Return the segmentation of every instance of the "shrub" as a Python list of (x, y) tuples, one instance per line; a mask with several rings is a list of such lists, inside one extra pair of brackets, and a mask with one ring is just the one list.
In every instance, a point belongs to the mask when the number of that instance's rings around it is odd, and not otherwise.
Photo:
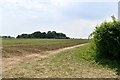
[(112, 17), (112, 21), (108, 22), (105, 21), (99, 25), (97, 25), (93, 33), (92, 34), (92, 39), (94, 43), (96, 53), (97, 59), (105, 58), (107, 59), (116, 60), (120, 60), (120, 21), (118, 21), (113, 15)]

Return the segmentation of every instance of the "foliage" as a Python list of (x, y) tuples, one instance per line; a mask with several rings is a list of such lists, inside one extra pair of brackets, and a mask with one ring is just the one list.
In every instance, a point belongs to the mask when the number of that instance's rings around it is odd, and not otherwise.
[(13, 38), (15, 37), (7, 36), (0, 36), (0, 38)]
[(42, 33), (39, 31), (37, 31), (31, 34), (26, 34), (18, 35), (17, 38), (49, 38), (62, 39), (69, 39), (69, 37), (66, 37), (66, 35), (62, 33), (58, 33), (54, 31), (49, 31), (46, 33), (47, 32), (42, 32)]
[(116, 19), (113, 15), (112, 18), (113, 21), (110, 22), (106, 22), (106, 21), (99, 25), (98, 24), (95, 30), (92, 34), (93, 40), (95, 47), (95, 49), (97, 56), (96, 58), (99, 59), (103, 58), (113, 60), (119, 60), (120, 58), (120, 21), (116, 20)]

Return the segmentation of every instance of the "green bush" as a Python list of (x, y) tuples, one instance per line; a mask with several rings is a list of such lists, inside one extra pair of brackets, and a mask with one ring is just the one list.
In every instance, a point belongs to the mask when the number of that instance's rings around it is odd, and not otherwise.
[(94, 44), (97, 58), (102, 59), (100, 58), (104, 58), (114, 60), (120, 60), (120, 21), (118, 21), (113, 15), (112, 18), (113, 21), (109, 22), (106, 22), (106, 21), (102, 23), (101, 24), (96, 26), (95, 30), (92, 34), (92, 37)]

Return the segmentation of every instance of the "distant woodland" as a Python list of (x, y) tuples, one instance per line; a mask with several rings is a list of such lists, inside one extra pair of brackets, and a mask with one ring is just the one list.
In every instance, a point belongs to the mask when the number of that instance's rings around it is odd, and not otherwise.
[(70, 38), (65, 35), (66, 34), (60, 33), (55, 32), (57, 31), (50, 31), (46, 32), (48, 33), (44, 32), (37, 31), (31, 34), (22, 34), (17, 36), (16, 38), (43, 38), (52, 39), (50, 38), (55, 39), (68, 39)]
[(0, 38), (13, 38), (15, 37), (7, 36), (0, 36)]

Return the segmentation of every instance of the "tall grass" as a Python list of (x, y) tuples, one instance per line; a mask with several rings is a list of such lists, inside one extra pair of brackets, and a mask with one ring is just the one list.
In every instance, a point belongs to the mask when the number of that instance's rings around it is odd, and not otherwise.
[(94, 43), (92, 42), (91, 42), (87, 50), (87, 51), (84, 52), (84, 54), (80, 54), (80, 56), (84, 55), (83, 58), (87, 60), (96, 64), (101, 65), (105, 67), (106, 67), (116, 70), (118, 77), (120, 74), (120, 61), (116, 60), (112, 60), (108, 58), (100, 57), (97, 56), (97, 53), (95, 48), (96, 48)]

